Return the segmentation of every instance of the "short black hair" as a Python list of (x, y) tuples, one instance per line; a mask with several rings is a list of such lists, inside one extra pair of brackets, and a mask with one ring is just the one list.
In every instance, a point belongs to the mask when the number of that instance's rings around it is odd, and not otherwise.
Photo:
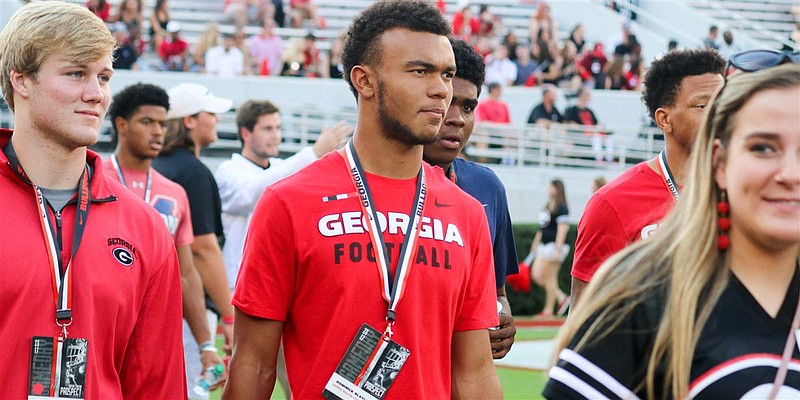
[(449, 40), (453, 49), (457, 68), (456, 77), (466, 80), (474, 84), (477, 88), (477, 94), (480, 95), (485, 76), (485, 65), (481, 56), (475, 51), (473, 47), (468, 44), (463, 40), (451, 37)]
[(668, 49), (672, 50), (673, 49), (677, 49), (678, 44), (677, 40), (673, 39), (668, 42)]
[(343, 75), (355, 97), (358, 99), (358, 93), (350, 79), (350, 72), (354, 66), (361, 64), (369, 66), (379, 65), (381, 55), (379, 44), (382, 34), (389, 30), (396, 28), (403, 28), (416, 32), (423, 32), (446, 36), (450, 34), (451, 30), (450, 25), (438, 9), (426, 1), (387, 0), (374, 3), (355, 18), (349, 28), (343, 47), (341, 58), (343, 69)]
[(156, 85), (144, 83), (136, 83), (123, 89), (115, 95), (113, 97), (108, 113), (112, 125), (115, 136), (117, 132), (116, 124), (113, 122), (117, 117), (121, 117), (127, 120), (136, 112), (140, 106), (148, 105), (164, 107), (168, 112), (170, 107), (168, 94), (164, 89)]
[(643, 101), (647, 107), (650, 117), (653, 118), (657, 109), (674, 105), (682, 80), (687, 77), (708, 74), (717, 74), (724, 75), (726, 64), (726, 60), (714, 49), (693, 49), (691, 50), (675, 50), (652, 62), (650, 68), (646, 74), (643, 83), (644, 87), (642, 97)]

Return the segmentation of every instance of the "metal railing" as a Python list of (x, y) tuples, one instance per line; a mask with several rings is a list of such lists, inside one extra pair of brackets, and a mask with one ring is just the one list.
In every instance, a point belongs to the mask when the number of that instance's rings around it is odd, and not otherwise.
[[(343, 120), (355, 126), (357, 116), (355, 109), (326, 109), (308, 105), (280, 105), (283, 141), (281, 145), (281, 152), (293, 153), (315, 142), (319, 135), (326, 126), (331, 126), (339, 121)], [(220, 114), (220, 120), (218, 124), (218, 133), (219, 139), (208, 148), (212, 150), (232, 150), (237, 151), (241, 146), (236, 131), (235, 113), (230, 113)]]
[(612, 132), (597, 127), (553, 124), (549, 127), (530, 125), (521, 126), (487, 123), (477, 123), (469, 144), (464, 151), (465, 155), (475, 161), (488, 164), (499, 164), (521, 168), (533, 166), (541, 167), (593, 168), (625, 169), (634, 164), (654, 157), (663, 147), (663, 132), (654, 128), (642, 128), (635, 137), (618, 137)]
[[(663, 147), (663, 132), (654, 128), (641, 128), (636, 135), (619, 135), (602, 128), (586, 126), (553, 124), (549, 127), (529, 124), (515, 125), (488, 123), (476, 123), (469, 145), (464, 149), (464, 155), (474, 161), (487, 164), (501, 164), (518, 168), (535, 167), (600, 168), (615, 170), (625, 169), (641, 161), (653, 158)], [(285, 153), (293, 153), (315, 142), (324, 128), (343, 119), (355, 127), (357, 115), (355, 109), (326, 109), (313, 106), (295, 105), (281, 105), (283, 140), (280, 150)], [(239, 150), (241, 145), (236, 134), (235, 113), (221, 113), (218, 127), (219, 139), (207, 149), (209, 154), (226, 156)], [(103, 150), (111, 150), (111, 123), (106, 121), (101, 131), (97, 147)], [(13, 127), (11, 113), (0, 106), (0, 127)]]

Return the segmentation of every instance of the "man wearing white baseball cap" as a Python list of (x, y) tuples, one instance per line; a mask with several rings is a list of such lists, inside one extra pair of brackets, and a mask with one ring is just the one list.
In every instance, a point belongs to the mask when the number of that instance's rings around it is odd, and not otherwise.
[[(194, 237), (191, 247), (195, 266), (201, 277), (206, 292), (213, 303), (213, 307), (221, 317), (226, 349), (231, 345), (232, 336), (233, 310), (231, 304), (231, 293), (228, 284), (222, 255), (218, 240), (223, 234), (221, 219), (221, 203), (217, 185), (212, 172), (199, 160), (200, 150), (217, 140), (216, 126), (218, 121), (217, 114), (229, 111), (232, 105), (231, 100), (213, 96), (205, 86), (193, 83), (182, 83), (168, 90), (170, 105), (164, 142), (161, 153), (151, 164), (158, 172), (181, 185), (185, 190), (189, 199)], [(204, 351), (216, 351), (213, 341), (196, 345), (187, 323), (184, 323), (184, 349), (189, 387), (202, 373), (199, 354)], [(212, 339), (216, 335), (217, 315), (209, 312), (209, 324)]]

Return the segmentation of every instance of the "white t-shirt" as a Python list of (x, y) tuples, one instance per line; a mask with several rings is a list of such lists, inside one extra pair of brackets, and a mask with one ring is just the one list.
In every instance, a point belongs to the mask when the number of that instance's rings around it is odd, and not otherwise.
[(241, 50), (235, 47), (231, 47), (227, 52), (223, 46), (216, 46), (206, 52), (206, 70), (209, 75), (215, 75), (223, 77), (234, 77), (242, 74), (244, 69), (244, 56)]
[(229, 284), (233, 288), (237, 277), (242, 258), (245, 237), (253, 210), (258, 199), (265, 188), (286, 177), (296, 172), (317, 159), (312, 147), (306, 147), (287, 159), (270, 158), (270, 168), (264, 169), (239, 154), (233, 154), (230, 160), (222, 162), (214, 173), (220, 194), (222, 214), (221, 218), (225, 236), (225, 243), (222, 250)]

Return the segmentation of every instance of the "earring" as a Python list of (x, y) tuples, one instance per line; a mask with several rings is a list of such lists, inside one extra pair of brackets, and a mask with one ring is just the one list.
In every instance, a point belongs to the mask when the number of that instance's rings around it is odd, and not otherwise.
[(730, 226), (729, 212), (730, 208), (727, 198), (727, 191), (723, 189), (720, 192), (720, 199), (717, 204), (718, 222), (718, 240), (717, 242), (719, 251), (726, 251), (730, 245), (730, 240), (728, 233)]

